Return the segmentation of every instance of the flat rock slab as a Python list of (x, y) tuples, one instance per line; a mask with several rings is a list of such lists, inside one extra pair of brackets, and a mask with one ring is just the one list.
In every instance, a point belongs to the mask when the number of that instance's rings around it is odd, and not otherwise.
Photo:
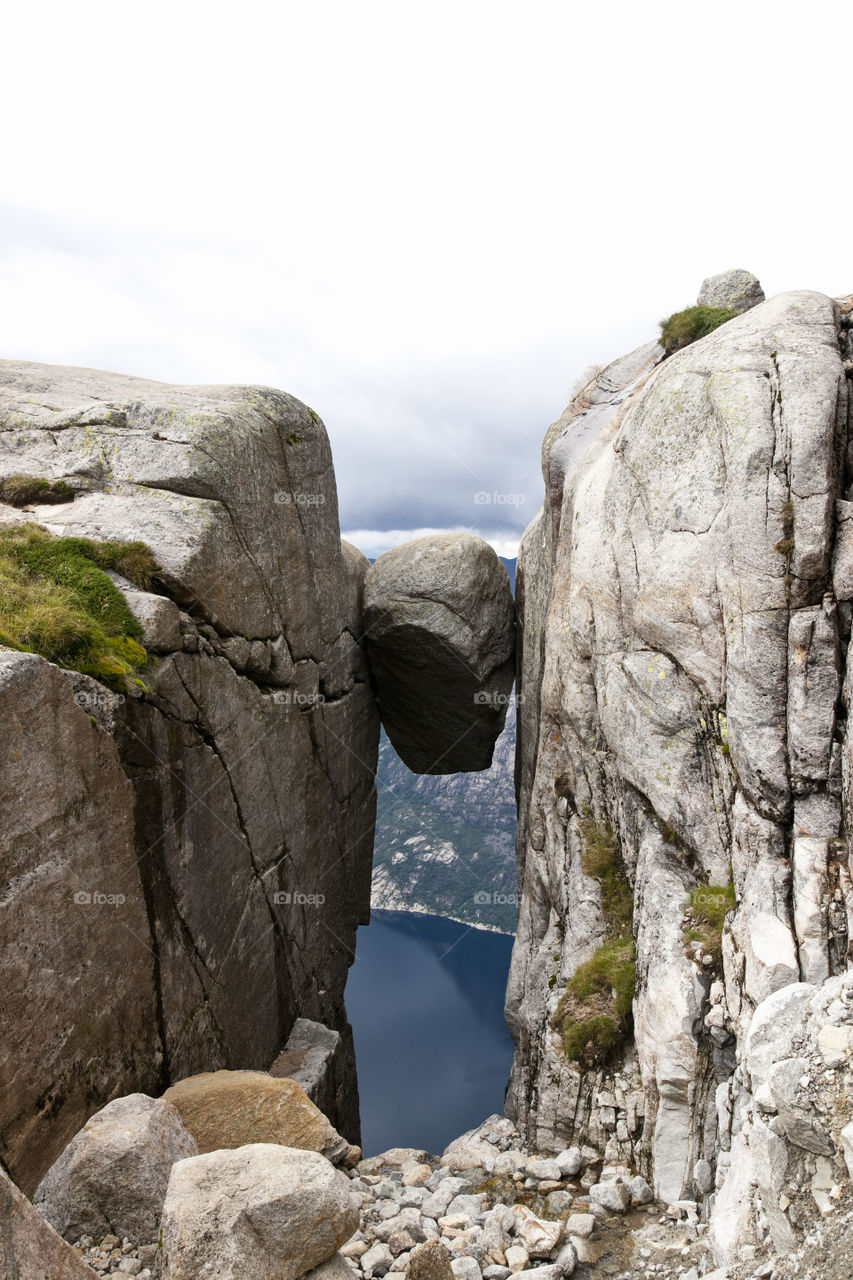
[(495, 742), (503, 726), (514, 676), (514, 606), (508, 576), (493, 548), (473, 534), (457, 533), (417, 538), (384, 554), (369, 568), (365, 581), (365, 635), (382, 721), (394, 748), (412, 772), (438, 774), (480, 770), (490, 767)]

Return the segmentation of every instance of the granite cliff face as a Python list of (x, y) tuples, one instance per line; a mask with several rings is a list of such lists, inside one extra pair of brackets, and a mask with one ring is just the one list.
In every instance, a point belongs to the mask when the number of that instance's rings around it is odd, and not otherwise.
[(157, 1095), (176, 1080), (221, 1069), (296, 1070), (347, 1138), (358, 1142), (357, 1084), (343, 993), (358, 926), (369, 918), (379, 719), (374, 686), (388, 731), (409, 741), (422, 769), (486, 769), (504, 719), (514, 666), (514, 611), (507, 573), (490, 547), (470, 534), (424, 539), (394, 550), (372, 567), (370, 599), (363, 603), (368, 560), (340, 539), (334, 474), (326, 431), (314, 411), (284, 393), (261, 387), (176, 387), (93, 371), (0, 361), (0, 478), (12, 506), (0, 504), (0, 528), (32, 523), (59, 537), (145, 543), (160, 567), (148, 591), (110, 572), (140, 627), (149, 662), (123, 694), (29, 652), (0, 647), (0, 866), (5, 884), (0, 922), (4, 1034), (0, 1055), (0, 1158), (28, 1194), (89, 1115), (106, 1102), (128, 1092)]
[[(698, 1200), (722, 1262), (768, 1237), (785, 1249), (834, 1187), (848, 1178), (841, 1132), (851, 1119), (853, 898), (847, 840), (850, 811), (847, 650), (853, 595), (853, 468), (849, 448), (850, 304), (804, 292), (782, 295), (751, 309), (669, 359), (653, 342), (603, 370), (548, 431), (543, 451), (546, 503), (523, 538), (518, 571), (519, 653), (518, 858), (522, 900), (506, 1012), (517, 1046), (507, 1108), (533, 1148), (554, 1152), (576, 1142), (595, 1147), (606, 1167), (640, 1167), (663, 1201)], [(617, 941), (621, 966), (637, 966), (632, 1026), (621, 1049), (582, 1047), (569, 1033), (584, 999), (574, 975), (610, 971)], [(627, 886), (621, 938), (613, 917), (620, 883)], [(602, 1017), (615, 1008), (607, 980), (598, 987)]]
[(0, 1049), (2, 1159), (27, 1192), (95, 1108), (120, 1093), (162, 1091), (171, 1081), (206, 1069), (270, 1066), (299, 1016), (340, 1030), (349, 1062), (347, 1094), (333, 1119), (358, 1139), (357, 1096), (343, 991), (357, 924), (368, 919), (378, 723), (361, 640), (361, 589), (367, 561), (339, 538), (336, 492), (327, 435), (316, 413), (286, 394), (262, 388), (174, 387), (85, 370), (1, 362), (0, 433), (3, 472), (67, 481), (74, 501), (22, 510), (0, 509), (4, 521), (35, 520), (56, 534), (144, 540), (163, 569), (158, 593), (141, 592), (120, 581), (154, 659), (144, 671), (145, 696), (125, 697), (29, 654), (5, 652), (0, 660), (1, 736), (0, 852), (9, 883), (2, 909), (4, 1020), (11, 1029)]

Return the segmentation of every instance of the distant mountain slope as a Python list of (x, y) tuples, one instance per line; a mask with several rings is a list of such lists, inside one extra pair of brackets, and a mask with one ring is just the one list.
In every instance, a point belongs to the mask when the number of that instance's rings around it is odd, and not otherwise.
[[(383, 731), (380, 741), (377, 786), (379, 793), (371, 902), (376, 909), (423, 911), (513, 933), (516, 923), (516, 873), (514, 849), (516, 813), (514, 789), (515, 705), (509, 705), (505, 728), (496, 745), (492, 767), (486, 771), (438, 776), (413, 774), (399, 759)], [(502, 559), (514, 588), (515, 560)]]

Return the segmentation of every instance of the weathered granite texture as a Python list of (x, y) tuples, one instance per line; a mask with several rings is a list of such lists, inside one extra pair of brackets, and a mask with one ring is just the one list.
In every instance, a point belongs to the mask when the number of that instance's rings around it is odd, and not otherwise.
[(415, 773), (442, 774), (488, 769), (495, 743), (504, 725), (514, 674), (514, 605), (507, 572), (491, 546), (473, 534), (453, 533), (416, 538), (385, 553), (369, 568), (365, 581), (365, 636), (383, 724), (401, 760)]
[[(157, 658), (143, 673), (147, 694), (122, 700), (83, 677), (67, 678), (36, 658), (4, 658), (0, 859), (10, 885), (0, 928), (11, 949), (3, 971), (4, 1003), (19, 1033), (2, 1037), (0, 1076), (15, 1083), (0, 1094), (0, 1156), (29, 1192), (74, 1132), (108, 1098), (138, 1090), (156, 1094), (173, 1081), (202, 1070), (269, 1067), (300, 1015), (339, 1030), (349, 1065), (347, 1095), (333, 1121), (358, 1141), (357, 1099), (343, 992), (357, 925), (368, 918), (378, 724), (361, 641), (361, 595), (366, 559), (340, 541), (334, 476), (326, 432), (316, 413), (286, 394), (261, 387), (174, 387), (106, 373), (0, 361), (0, 473), (63, 479), (76, 491), (71, 503), (0, 512), (2, 520), (36, 519), (52, 532), (146, 541), (164, 572), (150, 593), (120, 582)], [(122, 915), (103, 907), (82, 915), (73, 893), (123, 894)]]
[[(519, 562), (519, 866), (522, 900), (506, 1010), (517, 1046), (507, 1108), (533, 1147), (556, 1152), (574, 1142), (597, 1146), (605, 1166), (641, 1167), (662, 1199), (696, 1198), (709, 1210), (725, 1192), (735, 1136), (755, 1102), (744, 1054), (756, 1009), (793, 983), (834, 983), (849, 964), (853, 903), (846, 838), (849, 809), (846, 660), (853, 590), (851, 578), (850, 337), (849, 306), (806, 291), (774, 297), (667, 360), (653, 343), (605, 369), (549, 430), (543, 450), (546, 504), (524, 536)], [(637, 974), (633, 1038), (613, 1067), (582, 1071), (567, 1058), (552, 1019), (570, 978), (607, 935), (599, 884), (581, 866), (585, 822), (615, 833), (633, 896)], [(721, 962), (686, 934), (689, 891), (731, 883), (737, 904), (724, 926)], [(745, 1226), (718, 1251), (723, 1258), (750, 1236)]]

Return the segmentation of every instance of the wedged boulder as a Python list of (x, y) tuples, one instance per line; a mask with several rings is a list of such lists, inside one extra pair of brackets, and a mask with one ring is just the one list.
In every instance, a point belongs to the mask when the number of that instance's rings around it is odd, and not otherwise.
[(503, 726), (514, 675), (514, 607), (508, 577), (494, 550), (481, 539), (463, 532), (414, 539), (380, 556), (365, 577), (364, 617), (368, 654), (383, 724), (398, 754), (413, 772), (440, 774), (488, 769), (495, 742)]
[(319, 1154), (270, 1144), (251, 1144), (232, 1150), (221, 1150), (180, 1161), (173, 1168), (162, 1216), (162, 1280), (196, 1280), (205, 1275), (219, 1280), (294, 1280), (331, 1258), (358, 1228), (360, 1216), (347, 1179)]
[(361, 1155), (359, 1148), (352, 1146), (340, 1135), (297, 1083), (289, 1078), (275, 1078), (263, 1072), (222, 1070), (193, 1076), (178, 1082), (166, 1091), (163, 1098), (174, 1106), (202, 1154), (260, 1143), (318, 1152), (335, 1165), (355, 1166)]
[(4, 1265), (3, 1280), (78, 1280), (92, 1280), (96, 1273), (85, 1264), (78, 1253), (67, 1244), (39, 1214), (4, 1171), (0, 1167), (0, 1260)]
[(197, 1144), (185, 1128), (176, 1109), (167, 1102), (136, 1094), (114, 1100), (93, 1116), (71, 1142), (40, 1183), (32, 1202), (40, 1214), (66, 1240), (76, 1242), (83, 1234), (99, 1238), (111, 1234), (140, 1243), (155, 1241), (173, 1163), (198, 1154)]

